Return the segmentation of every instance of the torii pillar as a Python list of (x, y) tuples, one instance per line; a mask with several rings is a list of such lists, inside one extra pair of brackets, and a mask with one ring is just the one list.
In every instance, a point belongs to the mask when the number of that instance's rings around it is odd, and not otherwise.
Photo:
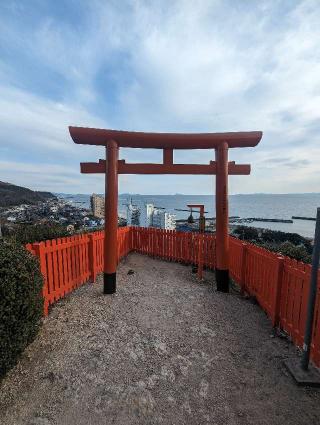
[(216, 246), (220, 246), (216, 251), (216, 273), (217, 291), (228, 292), (229, 288), (229, 239), (228, 235), (229, 231), (229, 219), (228, 196), (228, 144), (224, 142), (215, 150), (217, 167), (216, 178), (216, 194), (215, 198), (216, 216)]
[(118, 147), (116, 141), (110, 140), (107, 145), (106, 150), (106, 155), (107, 171), (105, 174), (105, 226), (104, 249), (104, 294), (111, 294), (116, 292), (116, 273), (118, 249), (117, 233), (118, 227)]

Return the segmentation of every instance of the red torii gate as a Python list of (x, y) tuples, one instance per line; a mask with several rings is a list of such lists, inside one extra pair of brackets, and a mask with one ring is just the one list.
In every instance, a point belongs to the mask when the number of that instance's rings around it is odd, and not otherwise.
[(191, 209), (191, 213), (194, 208), (199, 208), (199, 232), (201, 233), (205, 232), (205, 218), (204, 213), (205, 213), (203, 204), (188, 204), (187, 206)]
[[(259, 143), (263, 133), (258, 131), (250, 132), (210, 133), (194, 134), (168, 133), (154, 133), (134, 132), (78, 127), (69, 127), (70, 134), (74, 142), (78, 144), (106, 146), (106, 160), (101, 160), (97, 163), (81, 163), (81, 173), (105, 173), (105, 228), (104, 251), (104, 294), (110, 294), (116, 292), (117, 242), (118, 210), (118, 174), (179, 174), (216, 175), (216, 273), (217, 291), (229, 292), (229, 247), (228, 224), (228, 175), (250, 175), (250, 165), (239, 165), (234, 162), (228, 162), (228, 148), (254, 147)], [(118, 160), (119, 147), (163, 149), (163, 164), (137, 163), (128, 163), (124, 160)], [(173, 149), (215, 149), (215, 160), (206, 165), (200, 164), (173, 164)]]

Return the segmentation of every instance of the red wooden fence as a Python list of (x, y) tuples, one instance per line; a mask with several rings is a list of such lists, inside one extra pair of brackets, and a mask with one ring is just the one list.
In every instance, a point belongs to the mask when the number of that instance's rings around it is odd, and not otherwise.
[[(91, 233), (37, 243), (29, 244), (26, 247), (28, 250), (39, 257), (41, 271), (44, 277), (44, 285), (43, 289), (44, 303), (44, 315), (47, 315), (49, 306), (73, 290), (89, 280), (95, 281), (97, 274), (103, 270), (103, 244), (104, 232)], [(119, 228), (118, 233), (118, 260), (129, 253), (131, 248), (130, 241), (130, 228)]]
[[(302, 348), (303, 344), (310, 282), (311, 266), (287, 257), (283, 257), (259, 247), (230, 238), (230, 267), (231, 275), (244, 291), (256, 297), (260, 305), (266, 312), (271, 319), (274, 326), (278, 326), (289, 334), (295, 344)], [(317, 366), (320, 366), (320, 275), (318, 282), (313, 331), (311, 358)]]
[[(304, 332), (311, 266), (304, 264), (230, 237), (230, 273), (235, 282), (240, 286), (242, 291), (254, 296), (270, 318), (274, 326), (278, 326), (287, 332), (295, 344), (302, 347)], [(89, 280), (95, 281), (97, 274), (103, 270), (103, 244), (104, 232), (87, 234), (27, 245), (27, 249), (39, 257), (41, 269), (45, 281), (43, 291), (45, 302), (45, 310), (43, 314), (48, 315), (48, 307), (71, 291)], [(131, 251), (135, 251), (170, 261), (175, 261), (191, 264), (197, 264), (211, 269), (215, 269), (215, 236), (206, 234), (179, 232), (152, 228), (130, 227), (118, 228), (118, 260)], [(320, 278), (319, 278), (316, 304), (311, 356), (316, 365), (320, 367)]]
[(132, 239), (131, 245), (133, 250), (140, 253), (150, 255), (171, 261), (176, 261), (191, 264), (197, 264), (200, 262), (205, 266), (214, 269), (215, 265), (215, 238), (211, 235), (187, 232), (179, 232), (171, 230), (167, 230), (151, 228), (131, 227)]

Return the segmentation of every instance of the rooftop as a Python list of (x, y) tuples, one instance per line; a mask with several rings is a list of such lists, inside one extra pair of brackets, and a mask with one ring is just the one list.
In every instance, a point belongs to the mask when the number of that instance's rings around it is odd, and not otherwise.
[(298, 388), (283, 368), (283, 359), (296, 356), (296, 349), (286, 339), (271, 338), (271, 323), (257, 305), (241, 297), (235, 289), (229, 294), (219, 293), (212, 290), (213, 273), (206, 271), (201, 285), (195, 275), (190, 274), (190, 268), (177, 263), (171, 263), (132, 253), (122, 261), (118, 271), (118, 290), (114, 296), (102, 296), (102, 282), (84, 285), (57, 304), (47, 318), (36, 340), (26, 350), (19, 364), (10, 372), (0, 388), (0, 409), (4, 414), (2, 425), (26, 423), (41, 424), (185, 424), (269, 424), (297, 424), (317, 423), (320, 414), (319, 393), (315, 390)]

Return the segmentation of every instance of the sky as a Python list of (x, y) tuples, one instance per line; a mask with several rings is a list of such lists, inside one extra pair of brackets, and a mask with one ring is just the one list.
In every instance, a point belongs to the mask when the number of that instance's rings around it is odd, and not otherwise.
[[(68, 132), (69, 125), (126, 130), (164, 132), (186, 132), (263, 131), (263, 139), (256, 148), (230, 149), (230, 160), (240, 163), (251, 163), (251, 176), (230, 176), (230, 193), (281, 193), (320, 192), (320, 0), (247, 0), (163, 0), (159, 1), (79, 0), (57, 1), (35, 0), (13, 1), (0, 1), (0, 180), (39, 190), (70, 193), (104, 192), (104, 177), (100, 175), (80, 175), (80, 161), (96, 161), (104, 156), (104, 149), (92, 146), (74, 145)], [(211, 194), (214, 189), (214, 176), (143, 176), (121, 175), (120, 180), (120, 193), (162, 194)], [(120, 158), (132, 162), (161, 162), (161, 150), (120, 149)], [(207, 163), (214, 158), (214, 151), (175, 151), (175, 161), (181, 163)]]

